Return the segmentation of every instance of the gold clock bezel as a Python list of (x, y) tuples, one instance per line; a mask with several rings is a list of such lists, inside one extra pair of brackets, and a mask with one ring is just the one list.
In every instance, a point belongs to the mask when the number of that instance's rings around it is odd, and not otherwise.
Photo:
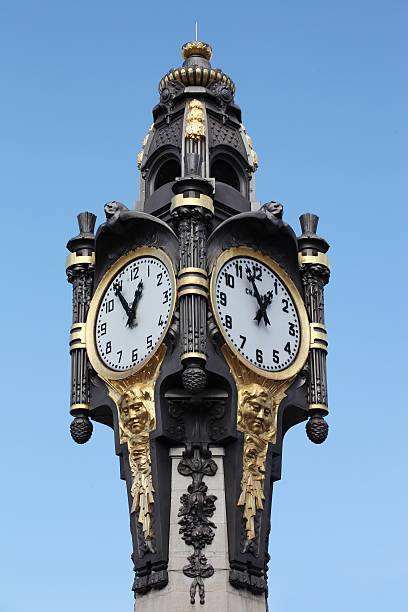
[[(174, 313), (177, 301), (176, 286), (176, 279), (173, 264), (169, 256), (162, 250), (155, 247), (143, 247), (130, 251), (115, 261), (113, 265), (105, 272), (92, 298), (89, 309), (86, 324), (86, 347), (89, 360), (94, 369), (103, 379), (118, 380), (128, 378), (143, 368), (155, 354), (161, 345), (166, 335), (171, 323)], [(134, 260), (146, 256), (150, 256), (159, 259), (168, 268), (173, 295), (173, 302), (171, 310), (169, 314), (168, 321), (164, 329), (161, 337), (162, 341), (157, 343), (156, 347), (136, 366), (120, 372), (111, 369), (101, 360), (96, 346), (95, 335), (95, 327), (100, 305), (107, 289), (113, 279), (118, 273), (123, 268)]]
[[(247, 367), (251, 370), (264, 377), (273, 380), (284, 380), (295, 376), (301, 369), (305, 363), (309, 353), (310, 343), (310, 327), (309, 320), (303, 299), (294, 283), (285, 270), (282, 269), (273, 259), (255, 250), (248, 247), (236, 247), (224, 251), (218, 258), (211, 272), (210, 291), (210, 296), (211, 308), (218, 327), (225, 342), (234, 355)], [(286, 287), (295, 306), (298, 317), (300, 326), (300, 345), (295, 360), (286, 368), (277, 372), (270, 372), (262, 369), (253, 364), (244, 357), (237, 349), (226, 334), (218, 313), (215, 296), (216, 287), (215, 287), (218, 274), (223, 265), (233, 258), (238, 256), (243, 257), (250, 257), (262, 263), (271, 269)]]

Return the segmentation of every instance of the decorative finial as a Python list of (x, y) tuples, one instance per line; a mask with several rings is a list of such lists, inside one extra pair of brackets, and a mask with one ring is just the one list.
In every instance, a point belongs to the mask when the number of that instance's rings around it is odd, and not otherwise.
[(317, 229), (319, 218), (317, 215), (310, 213), (304, 213), (299, 218), (303, 234), (310, 235), (315, 235)]
[[(207, 43), (196, 40), (191, 42), (185, 43), (182, 48), (182, 56), (184, 60), (192, 56), (199, 56), (204, 58), (209, 61), (212, 55), (212, 50), (211, 46)], [(196, 23), (196, 37), (198, 34), (198, 27)]]
[(198, 23), (196, 20), (195, 25), (195, 40), (197, 43), (198, 39)]

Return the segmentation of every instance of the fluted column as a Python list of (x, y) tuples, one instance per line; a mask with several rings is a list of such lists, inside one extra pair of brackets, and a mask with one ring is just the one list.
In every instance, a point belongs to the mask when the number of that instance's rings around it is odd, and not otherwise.
[(94, 245), (94, 229), (96, 218), (94, 214), (87, 212), (78, 214), (79, 234), (68, 242), (67, 247), (71, 252), (67, 259), (66, 267), (67, 279), (73, 286), (72, 322), (69, 345), (71, 357), (71, 389), (70, 412), (74, 417), (70, 427), (72, 437), (79, 445), (88, 441), (92, 434), (93, 427), (89, 417), (89, 396), (90, 392), (89, 371), (89, 364), (86, 352), (85, 330), (86, 320), (91, 299), (95, 260)]
[(328, 426), (324, 418), (328, 411), (328, 400), (326, 358), (328, 347), (328, 343), (324, 312), (324, 286), (328, 283), (330, 275), (329, 261), (326, 253), (329, 247), (328, 243), (322, 238), (318, 237), (316, 233), (319, 217), (310, 213), (305, 213), (300, 218), (302, 233), (298, 240), (299, 250), (299, 262), (306, 307), (309, 315), (311, 332), (311, 341), (309, 359), (309, 370), (310, 376), (308, 388), (309, 420), (306, 426), (307, 435), (311, 441), (318, 444), (323, 442), (328, 436)]

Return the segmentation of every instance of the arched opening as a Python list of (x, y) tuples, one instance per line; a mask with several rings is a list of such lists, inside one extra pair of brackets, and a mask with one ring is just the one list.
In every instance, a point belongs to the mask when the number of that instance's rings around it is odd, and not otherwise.
[(220, 182), (225, 183), (237, 190), (240, 191), (240, 183), (238, 175), (234, 168), (226, 161), (222, 159), (219, 159), (214, 161), (211, 168), (211, 177)]
[(167, 183), (172, 182), (181, 175), (181, 170), (180, 165), (178, 161), (174, 159), (170, 159), (161, 165), (161, 166), (157, 172), (154, 181), (154, 189), (155, 191)]

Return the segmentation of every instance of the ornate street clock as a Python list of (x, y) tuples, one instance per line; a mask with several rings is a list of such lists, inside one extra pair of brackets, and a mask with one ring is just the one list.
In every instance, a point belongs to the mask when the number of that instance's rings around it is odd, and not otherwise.
[(300, 236), (283, 220), (283, 206), (274, 200), (257, 205), (254, 175), (259, 162), (235, 100), (235, 86), (230, 77), (210, 64), (212, 49), (206, 42), (194, 41), (183, 45), (183, 65), (170, 70), (159, 82), (160, 99), (153, 109), (153, 120), (137, 160), (141, 172), (140, 199), (132, 211), (118, 201), (109, 202), (104, 206), (105, 218), (94, 235), (96, 216), (86, 211), (78, 216), (79, 234), (68, 241), (67, 277), (73, 288), (72, 324), (70, 333), (72, 438), (81, 445), (90, 439), (94, 421), (112, 427), (121, 476), (127, 483), (135, 576), (133, 586), (140, 612), (159, 607), (189, 612), (198, 600), (213, 612), (236, 609), (266, 610), (268, 546), (273, 485), (281, 477), (283, 439), (290, 428), (305, 420), (308, 438), (319, 444), (327, 438), (328, 399), (326, 369), (328, 342), (324, 316), (324, 287), (329, 279), (328, 243), (317, 235), (318, 217), (311, 213), (302, 214)]
[(158, 349), (169, 327), (175, 304), (175, 276), (170, 258), (161, 250), (154, 248), (139, 248), (118, 259), (106, 273), (98, 286), (91, 303), (87, 323), (87, 339), (88, 353), (91, 363), (97, 372), (106, 377), (113, 379), (127, 378), (142, 368)]
[(211, 290), (211, 299), (213, 311), (218, 325), (225, 341), (234, 354), (249, 368), (265, 377), (276, 380), (288, 379), (298, 372), (305, 363), (309, 349), (309, 322), (303, 300), (293, 282), (285, 271), (272, 259), (246, 247), (229, 249), (219, 257), (212, 273)]

